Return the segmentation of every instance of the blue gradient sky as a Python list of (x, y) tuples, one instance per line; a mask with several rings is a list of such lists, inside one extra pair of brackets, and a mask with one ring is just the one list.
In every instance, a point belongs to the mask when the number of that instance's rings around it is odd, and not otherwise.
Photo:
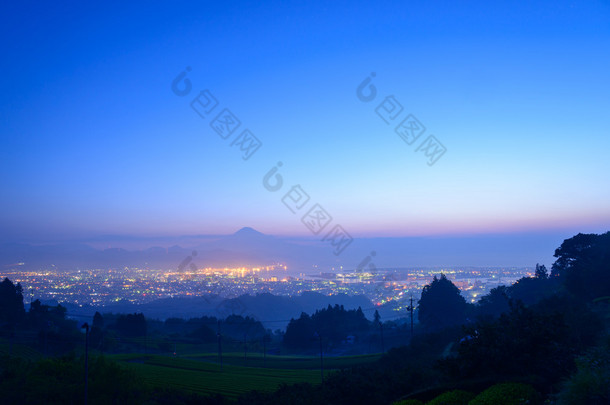
[[(249, 225), (266, 234), (309, 235), (307, 228), (279, 201), (289, 186), (299, 184), (319, 203), (354, 236), (403, 236), (565, 231), (600, 232), (610, 228), (610, 73), (610, 2), (486, 2), (397, 1), (393, 2), (211, 2), (156, 5), (140, 4), (61, 5), (24, 1), (1, 5), (0, 117), (1, 149), (0, 241), (49, 241), (109, 234), (154, 235), (223, 234)], [(197, 92), (207, 88), (263, 142), (263, 147), (247, 161), (188, 106)], [(391, 94), (448, 148), (446, 153), (434, 166), (427, 166), (425, 156), (406, 144), (373, 112), (377, 104)], [(262, 187), (262, 178), (279, 160), (285, 188), (275, 194)], [(179, 98), (170, 90), (171, 81), (188, 65), (193, 93)], [(356, 98), (356, 87), (373, 71), (378, 99), (365, 104)]]

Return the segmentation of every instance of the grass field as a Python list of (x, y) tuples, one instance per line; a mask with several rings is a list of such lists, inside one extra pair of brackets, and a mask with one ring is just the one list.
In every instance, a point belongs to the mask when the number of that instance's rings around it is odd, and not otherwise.
[(8, 339), (0, 339), (0, 355), (9, 355), (25, 359), (32, 360), (37, 360), (42, 358), (43, 356), (40, 352), (33, 348), (29, 346), (13, 342), (12, 347)]
[[(248, 353), (246, 361), (243, 353), (229, 353), (223, 355), (223, 364), (252, 367), (261, 367), (298, 370), (302, 369), (319, 370), (320, 366), (320, 358), (308, 356), (279, 356), (267, 355), (265, 360), (263, 355), (259, 353)], [(333, 370), (363, 365), (374, 362), (380, 358), (381, 354), (372, 354), (368, 355), (349, 356), (339, 357), (323, 357), (324, 368)], [(206, 353), (208, 354), (192, 355), (185, 356), (186, 358), (218, 363), (218, 355), (215, 353)]]
[[(245, 367), (236, 364), (243, 364), (243, 354), (229, 353), (223, 355), (222, 372), (219, 364), (208, 361), (217, 359), (215, 355), (207, 354), (185, 358), (153, 355), (129, 354), (110, 356), (136, 371), (142, 378), (153, 386), (177, 388), (202, 394), (220, 394), (234, 398), (250, 390), (269, 391), (277, 389), (281, 383), (291, 384), (299, 382), (320, 383), (319, 358), (278, 356), (267, 356), (266, 367), (263, 367), (263, 356), (254, 354), (249, 358), (252, 366)], [(370, 363), (380, 357), (378, 355), (325, 358), (325, 375), (341, 368)]]

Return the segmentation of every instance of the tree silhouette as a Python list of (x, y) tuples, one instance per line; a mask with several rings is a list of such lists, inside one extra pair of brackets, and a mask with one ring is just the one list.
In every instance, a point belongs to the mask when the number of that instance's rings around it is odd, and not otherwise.
[(545, 265), (539, 265), (537, 262), (535, 272), (535, 278), (543, 279), (547, 279), (548, 277), (548, 272)]
[(610, 232), (601, 235), (591, 234), (579, 234), (569, 239), (564, 240), (561, 246), (556, 250), (554, 256), (558, 258), (552, 267), (552, 275), (560, 278), (565, 286), (571, 293), (588, 300), (606, 296), (610, 296)]
[(418, 318), (422, 326), (429, 330), (441, 329), (450, 326), (463, 323), (466, 318), (465, 314), (468, 306), (465, 300), (461, 295), (459, 289), (442, 273), (439, 279), (435, 275), (432, 282), (424, 287), (422, 293), (419, 303), (419, 309)]
[(134, 337), (145, 336), (147, 331), (147, 326), (145, 316), (141, 313), (133, 313), (135, 314), (120, 315), (117, 320), (115, 326), (118, 331), (125, 336), (130, 337)]
[(574, 300), (570, 300), (566, 297), (555, 296), (528, 308), (522, 302), (513, 302), (509, 312), (503, 314), (495, 321), (483, 320), (465, 328), (467, 335), (460, 342), (457, 352), (457, 356), (441, 361), (442, 366), (449, 374), (460, 379), (467, 378), (491, 379), (496, 381), (514, 378), (532, 378), (543, 386), (557, 383), (567, 376), (575, 367), (574, 356), (597, 340), (602, 329), (601, 324), (596, 315)]
[(22, 288), (20, 284), (15, 285), (6, 277), (0, 284), (0, 323), (12, 328), (24, 318), (25, 312), (24, 308)]
[(594, 234), (584, 234), (580, 233), (566, 240), (564, 240), (560, 247), (556, 249), (554, 255), (557, 259), (552, 266), (552, 276), (560, 276), (565, 275), (574, 264), (576, 262), (586, 260), (586, 257), (596, 242), (598, 235)]
[(554, 284), (551, 280), (535, 277), (523, 277), (518, 280), (511, 286), (507, 289), (509, 298), (516, 301), (521, 301), (527, 305), (532, 305), (538, 302), (542, 299), (551, 295), (554, 291)]
[(92, 327), (95, 328), (103, 329), (104, 325), (104, 319), (102, 315), (97, 311), (96, 311), (93, 318)]
[(506, 286), (499, 286), (490, 290), (489, 293), (481, 298), (477, 305), (478, 315), (496, 317), (506, 312), (510, 309), (509, 304), (509, 288)]
[(374, 317), (374, 324), (377, 325), (381, 323), (381, 317), (378, 311), (379, 310), (375, 310)]
[(347, 310), (341, 305), (329, 306), (324, 309), (316, 311), (312, 316), (302, 313), (299, 319), (292, 319), (287, 327), (284, 337), (284, 344), (290, 348), (315, 348), (316, 342), (312, 338), (315, 332), (324, 337), (324, 344), (339, 343), (351, 334), (357, 334), (368, 330), (370, 326), (370, 322), (366, 318), (360, 307), (356, 310)]

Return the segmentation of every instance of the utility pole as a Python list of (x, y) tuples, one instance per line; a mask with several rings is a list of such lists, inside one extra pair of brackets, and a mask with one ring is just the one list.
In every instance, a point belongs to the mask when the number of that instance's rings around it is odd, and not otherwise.
[(218, 353), (220, 368), (221, 373), (222, 371), (223, 364), (222, 361), (222, 354), (221, 337), (221, 333), (220, 320), (218, 320), (218, 327), (217, 331), (218, 343)]
[(314, 337), (315, 337), (319, 338), (320, 350), (320, 363), (321, 377), (321, 381), (322, 385), (324, 381), (323, 366), (323, 353), (322, 336), (316, 332), (314, 333)]
[(244, 333), (244, 366), (247, 366), (247, 335), (248, 334)]
[(85, 401), (85, 405), (87, 405), (88, 401), (88, 345), (89, 327), (88, 323), (84, 323), (81, 327), (85, 329)]
[(264, 362), (263, 367), (266, 367), (266, 347), (267, 335), (264, 335), (263, 338), (263, 348)]
[(380, 321), (379, 325), (380, 327), (381, 343), (382, 349), (382, 353), (385, 353), (384, 339), (383, 332), (383, 325)]
[(410, 323), (411, 341), (413, 338), (413, 315), (414, 311), (413, 302), (413, 298), (411, 295), (410, 301), (410, 305), (408, 309), (410, 312)]
[(322, 337), (320, 334), (320, 353), (321, 371), (321, 380), (322, 384), (324, 382), (323, 365), (323, 348), (322, 341)]
[(44, 355), (45, 357), (48, 356), (48, 331), (51, 326), (51, 321), (47, 321), (45, 324), (44, 335)]

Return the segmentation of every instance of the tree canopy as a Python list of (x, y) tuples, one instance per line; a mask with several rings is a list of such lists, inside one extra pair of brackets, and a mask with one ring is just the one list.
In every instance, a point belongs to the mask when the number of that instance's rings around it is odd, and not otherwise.
[(418, 318), (422, 326), (428, 330), (440, 329), (465, 322), (468, 305), (461, 295), (460, 290), (442, 273), (440, 278), (434, 277), (431, 283), (425, 286), (422, 291), (421, 298), (419, 302)]
[(24, 318), (25, 312), (24, 308), (22, 288), (19, 283), (16, 285), (6, 277), (0, 284), (0, 323), (10, 327), (13, 327)]
[(552, 268), (552, 275), (561, 278), (566, 288), (575, 295), (587, 299), (593, 299), (610, 295), (610, 231), (603, 234), (579, 234), (564, 241), (554, 254), (557, 259)]
[(315, 312), (312, 316), (302, 313), (300, 318), (291, 320), (286, 330), (284, 341), (285, 345), (290, 348), (306, 348), (315, 347), (316, 343), (314, 337), (316, 333), (324, 339), (326, 344), (334, 342), (337, 343), (344, 339), (349, 335), (367, 330), (370, 326), (370, 321), (367, 320), (360, 307), (356, 310), (347, 310), (342, 306), (336, 305), (333, 307), (330, 305), (326, 308)]

